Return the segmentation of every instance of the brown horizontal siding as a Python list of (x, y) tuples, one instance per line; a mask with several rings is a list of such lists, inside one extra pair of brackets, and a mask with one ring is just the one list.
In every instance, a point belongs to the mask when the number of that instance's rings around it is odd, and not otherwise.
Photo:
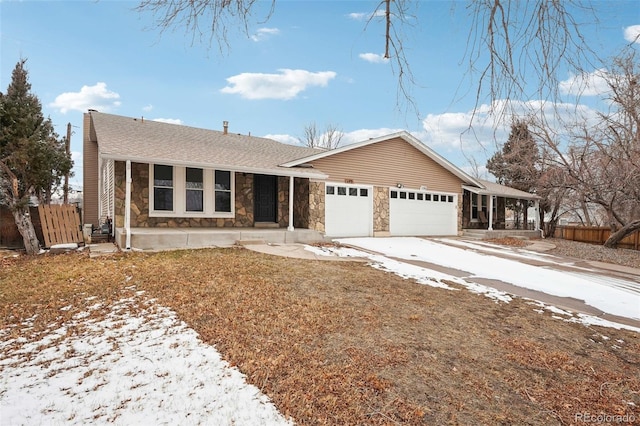
[(426, 186), (427, 190), (460, 193), (462, 181), (457, 177), (401, 138), (396, 138), (343, 152), (313, 161), (312, 165), (317, 169), (329, 175), (328, 181), (345, 182), (352, 182), (356, 184), (371, 184), (381, 186), (396, 186), (399, 182), (406, 188), (418, 189), (422, 186)]
[(83, 215), (82, 222), (85, 224), (91, 224), (96, 225), (99, 223), (98, 218), (98, 176), (99, 172), (98, 167), (98, 145), (95, 141), (95, 133), (92, 127), (90, 114), (85, 113), (83, 123)]

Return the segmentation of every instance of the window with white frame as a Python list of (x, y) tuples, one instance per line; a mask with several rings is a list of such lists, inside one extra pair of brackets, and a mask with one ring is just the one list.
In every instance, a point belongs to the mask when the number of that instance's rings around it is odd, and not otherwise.
[(149, 200), (149, 216), (154, 217), (209, 217), (230, 218), (234, 217), (234, 193), (235, 175), (232, 171), (151, 164), (149, 176), (150, 193)]
[(186, 168), (186, 211), (195, 212), (204, 212), (204, 176), (203, 169), (195, 168)]
[(479, 216), (479, 212), (482, 211), (487, 215), (488, 200), (487, 195), (480, 195), (475, 193), (471, 193), (471, 220), (478, 220)]
[(477, 220), (478, 218), (478, 194), (474, 193), (471, 193), (471, 219), (473, 220)]
[(231, 176), (231, 171), (215, 170), (215, 212), (232, 212), (232, 199)]
[(153, 210), (158, 211), (164, 211), (168, 212), (173, 211), (173, 192), (174, 187), (173, 166), (159, 165), (155, 164), (153, 168), (153, 195), (154, 199), (153, 204)]

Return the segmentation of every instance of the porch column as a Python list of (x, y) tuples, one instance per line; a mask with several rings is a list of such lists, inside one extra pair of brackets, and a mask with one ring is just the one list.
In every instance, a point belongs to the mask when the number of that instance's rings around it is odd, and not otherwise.
[(489, 200), (488, 205), (488, 230), (493, 230), (493, 225), (492, 227), (493, 221), (493, 195), (489, 194), (488, 197)]
[(534, 218), (535, 230), (538, 231), (540, 230), (540, 223), (539, 204), (539, 200), (536, 199), (534, 203), (534, 209), (535, 213), (534, 214)]
[(126, 164), (125, 187), (125, 203), (124, 220), (125, 234), (126, 236), (125, 247), (127, 250), (131, 249), (131, 239), (130, 220), (131, 198), (131, 184), (132, 180), (131, 173), (131, 161), (127, 159)]
[(294, 177), (290, 175), (289, 182), (289, 207), (288, 205), (289, 220), (288, 231), (292, 231), (294, 230), (293, 221), (293, 214), (294, 192)]

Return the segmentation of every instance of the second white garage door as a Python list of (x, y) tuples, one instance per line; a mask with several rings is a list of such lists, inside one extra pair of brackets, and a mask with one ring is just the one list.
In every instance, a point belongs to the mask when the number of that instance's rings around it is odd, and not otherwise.
[(325, 235), (332, 237), (363, 237), (372, 236), (373, 232), (373, 194), (372, 187), (364, 186), (337, 184), (327, 183), (325, 187)]
[(457, 235), (457, 194), (430, 193), (422, 191), (400, 190), (391, 189), (390, 194), (390, 235), (395, 236), (432, 236)]

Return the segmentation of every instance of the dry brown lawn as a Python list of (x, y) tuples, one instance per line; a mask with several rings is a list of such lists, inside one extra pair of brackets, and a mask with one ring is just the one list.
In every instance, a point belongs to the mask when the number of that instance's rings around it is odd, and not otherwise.
[(454, 291), (422, 285), (359, 263), (307, 261), (265, 255), (242, 249), (220, 249), (143, 254), (133, 253), (90, 259), (86, 253), (2, 259), (0, 267), (0, 330), (19, 330), (18, 324), (37, 314), (29, 339), (33, 339), (56, 323), (61, 323), (99, 301), (108, 302), (120, 299), (123, 289), (134, 286), (173, 310), (231, 363), (247, 375), (248, 380), (266, 393), (285, 416), (290, 416), (299, 424), (426, 424), (545, 425), (578, 423), (576, 413), (626, 415), (640, 424), (640, 333), (569, 323), (552, 317), (552, 312), (539, 313), (530, 301), (517, 299), (506, 305), (464, 290)]

